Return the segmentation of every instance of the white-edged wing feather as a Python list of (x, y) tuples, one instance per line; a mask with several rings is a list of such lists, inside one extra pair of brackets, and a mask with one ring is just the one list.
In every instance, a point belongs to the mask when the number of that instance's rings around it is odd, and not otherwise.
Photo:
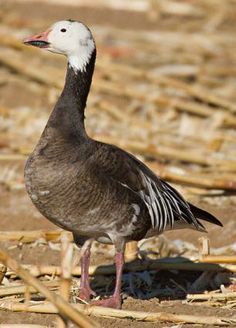
[[(188, 203), (184, 199), (176, 190), (157, 176), (143, 163), (131, 154), (124, 151), (112, 145), (103, 145), (106, 149), (106, 153), (104, 152), (104, 148), (102, 148), (102, 156), (96, 158), (96, 163), (103, 172), (112, 179), (119, 183), (124, 188), (128, 189), (140, 197), (140, 202), (143, 202), (147, 208), (151, 221), (152, 229), (158, 232), (161, 232), (168, 228), (168, 229), (175, 228), (176, 225), (180, 226), (180, 225), (192, 227), (198, 230), (205, 231), (204, 227), (196, 218), (193, 214)], [(97, 160), (101, 158), (101, 162)], [(114, 166), (110, 164), (114, 162)]]

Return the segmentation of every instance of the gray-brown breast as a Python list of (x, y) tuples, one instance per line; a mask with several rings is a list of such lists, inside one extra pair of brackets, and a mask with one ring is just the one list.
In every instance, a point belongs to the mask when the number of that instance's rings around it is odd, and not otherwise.
[[(107, 147), (101, 144), (91, 141), (89, 148), (91, 153), (84, 155), (81, 147), (76, 148), (76, 145), (70, 146), (67, 144), (63, 152), (63, 145), (57, 148), (54, 144), (53, 150), (54, 156), (51, 152), (50, 148), (39, 146), (29, 159), (27, 163), (25, 171), (26, 187), (33, 202), (42, 214), (56, 224), (66, 229), (73, 231), (78, 231), (81, 235), (85, 235), (89, 237), (96, 237), (108, 234), (116, 234), (126, 239), (139, 239), (143, 238), (150, 227), (150, 220), (147, 208), (143, 202), (140, 203), (140, 197), (132, 190), (123, 185), (118, 176), (125, 174), (122, 162), (123, 158), (117, 159), (117, 157), (112, 158), (113, 154)], [(135, 178), (130, 171), (130, 176), (131, 180)], [(116, 176), (115, 180), (112, 176)]]

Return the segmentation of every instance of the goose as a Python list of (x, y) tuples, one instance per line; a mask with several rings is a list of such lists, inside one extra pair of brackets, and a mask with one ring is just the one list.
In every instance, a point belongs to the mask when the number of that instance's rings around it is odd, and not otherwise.
[(79, 298), (87, 302), (96, 294), (90, 287), (88, 275), (91, 243), (94, 239), (102, 243), (113, 244), (116, 252), (115, 256), (116, 276), (114, 293), (111, 297), (91, 302), (93, 304), (114, 308), (121, 308), (122, 303), (121, 294), (121, 283), (125, 246), (128, 241), (138, 241), (144, 238), (160, 234), (166, 230), (171, 229), (191, 228), (200, 231), (206, 231), (199, 219), (221, 226), (221, 222), (211, 214), (187, 202), (178, 191), (151, 171), (147, 166), (133, 155), (113, 145), (104, 143), (94, 140), (87, 135), (84, 123), (85, 118), (84, 113), (94, 70), (96, 55), (95, 41), (89, 28), (81, 22), (69, 19), (56, 22), (44, 32), (25, 38), (23, 42), (27, 45), (34, 46), (55, 53), (67, 56), (68, 61), (64, 88), (50, 116), (43, 132), (36, 146), (25, 165), (25, 181), (26, 189), (33, 203), (42, 215), (61, 228), (72, 232), (74, 240), (77, 246), (82, 247), (87, 240), (86, 249), (81, 259), (81, 278)]

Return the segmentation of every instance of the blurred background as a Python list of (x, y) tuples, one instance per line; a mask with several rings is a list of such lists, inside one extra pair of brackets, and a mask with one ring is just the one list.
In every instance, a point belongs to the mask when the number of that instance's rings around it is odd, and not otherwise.
[[(69, 18), (83, 21), (90, 27), (97, 43), (97, 63), (86, 112), (86, 125), (89, 135), (96, 139), (115, 144), (135, 154), (163, 178), (172, 183), (189, 200), (210, 211), (224, 223), (224, 229), (209, 225), (210, 245), (215, 249), (232, 254), (236, 253), (236, 128), (236, 0), (132, 0), (128, 1), (90, 0), (46, 0), (42, 1), (24, 0), (0, 0), (0, 194), (0, 231), (56, 229), (35, 210), (25, 191), (23, 176), (24, 163), (37, 142), (63, 86), (66, 66), (66, 58), (22, 45), (22, 38), (45, 29), (56, 21)], [(197, 250), (198, 239), (202, 234), (188, 230), (166, 233), (162, 239), (155, 240), (142, 246), (144, 256), (150, 251), (154, 257), (178, 254), (183, 254), (183, 250)], [(39, 243), (37, 250), (31, 245), (4, 241), (4, 245), (14, 257), (25, 263), (41, 263), (58, 264), (58, 250), (45, 243)], [(101, 261), (110, 261), (109, 252), (104, 260), (105, 246), (96, 246), (93, 250), (101, 253)]]

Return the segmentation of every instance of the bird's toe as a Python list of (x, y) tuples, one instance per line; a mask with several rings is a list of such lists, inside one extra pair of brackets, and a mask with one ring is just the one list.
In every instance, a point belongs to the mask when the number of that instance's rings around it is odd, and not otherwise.
[(95, 292), (89, 287), (84, 288), (86, 287), (82, 288), (81, 287), (79, 294), (79, 299), (86, 302), (89, 302), (92, 296), (96, 296), (96, 292)]
[(112, 296), (112, 297), (105, 299), (96, 301), (92, 301), (90, 305), (93, 306), (101, 306), (110, 308), (121, 309), (122, 304), (121, 303), (121, 298), (116, 296)]

